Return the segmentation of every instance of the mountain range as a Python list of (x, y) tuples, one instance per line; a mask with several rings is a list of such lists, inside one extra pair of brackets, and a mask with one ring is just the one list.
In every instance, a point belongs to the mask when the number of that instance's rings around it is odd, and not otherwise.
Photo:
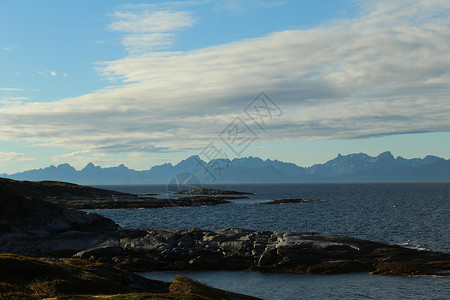
[(276, 183), (325, 182), (401, 182), (424, 181), (450, 181), (450, 160), (430, 155), (423, 158), (406, 159), (399, 156), (395, 158), (390, 152), (384, 152), (374, 158), (364, 153), (341, 155), (323, 164), (317, 164), (310, 167), (301, 167), (294, 164), (277, 160), (263, 160), (257, 157), (236, 158), (232, 160), (222, 159), (213, 160), (208, 163), (202, 160), (197, 156), (192, 156), (174, 165), (170, 163), (154, 166), (150, 170), (136, 171), (128, 168), (122, 164), (116, 167), (103, 168), (90, 163), (81, 170), (77, 170), (68, 164), (64, 164), (12, 174), (0, 174), (1, 177), (19, 180), (39, 181), (46, 180), (62, 181), (88, 185), (117, 184), (165, 184), (172, 182), (189, 179), (205, 183), (213, 182), (222, 183), (265, 183), (272, 182)]

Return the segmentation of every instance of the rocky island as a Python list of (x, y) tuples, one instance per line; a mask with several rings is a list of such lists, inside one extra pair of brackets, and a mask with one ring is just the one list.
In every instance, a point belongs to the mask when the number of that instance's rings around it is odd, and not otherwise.
[[(194, 228), (187, 230), (147, 229), (124, 230), (112, 221), (99, 215), (62, 207), (53, 203), (55, 192), (46, 194), (41, 190), (35, 191), (31, 188), (33, 183), (24, 182), (0, 181), (0, 252), (35, 257), (45, 257), (53, 263), (57, 260), (78, 259), (87, 265), (98, 264), (124, 272), (149, 272), (159, 270), (241, 270), (322, 274), (330, 274), (360, 272), (385, 275), (431, 275), (450, 276), (450, 254), (430, 251), (424, 251), (349, 237), (311, 233), (257, 231), (238, 228), (223, 229), (216, 232)], [(58, 193), (66, 197), (70, 190), (58, 189)]]
[(277, 204), (302, 203), (322, 203), (327, 202), (324, 200), (308, 199), (294, 198), (291, 198), (287, 199), (280, 199), (268, 201), (266, 202), (258, 203), (258, 205), (264, 204)]
[(192, 195), (190, 196), (163, 198), (158, 198), (147, 195), (139, 195), (96, 188), (63, 182), (49, 181), (32, 182), (26, 181), (17, 181), (8, 179), (0, 178), (0, 183), (14, 191), (16, 194), (25, 198), (39, 199), (51, 203), (68, 208), (81, 209), (116, 209), (139, 208), (155, 208), (179, 206), (194, 206), (215, 205), (231, 203), (229, 200), (243, 198), (240, 196), (230, 196), (230, 193), (211, 193), (207, 194), (189, 193), (189, 191), (180, 195)]
[(186, 195), (249, 195), (253, 193), (236, 191), (224, 190), (217, 189), (203, 188), (193, 188), (195, 189), (190, 189), (178, 192), (175, 194)]

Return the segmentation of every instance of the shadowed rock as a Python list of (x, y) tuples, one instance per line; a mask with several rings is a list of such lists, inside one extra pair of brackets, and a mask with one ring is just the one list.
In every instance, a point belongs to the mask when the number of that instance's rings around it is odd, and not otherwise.
[(98, 201), (76, 200), (65, 203), (65, 207), (77, 209), (117, 209), (140, 208), (160, 208), (164, 207), (187, 206), (194, 206), (215, 205), (231, 203), (231, 202), (225, 199), (232, 199), (231, 197), (205, 196), (192, 196), (190, 197), (186, 197), (170, 199), (166, 198), (160, 199), (153, 198), (153, 199), (144, 198), (136, 200), (124, 200), (106, 201), (102, 200)]
[(200, 188), (194, 188), (196, 189), (191, 189), (183, 191), (178, 192), (175, 194), (190, 195), (248, 195), (253, 193), (225, 190), (216, 189)]
[(0, 232), (20, 232), (24, 231), (39, 232), (42, 234), (64, 232), (71, 230), (95, 232), (100, 231), (113, 231), (120, 227), (111, 220), (96, 214), (92, 214), (68, 209), (37, 199), (23, 197), (17, 194), (8, 186), (0, 181)]
[(292, 199), (282, 199), (267, 201), (268, 202), (256, 203), (259, 204), (278, 204), (295, 203), (323, 203), (327, 201), (323, 200), (305, 199), (298, 198), (294, 198)]
[(235, 199), (241, 197), (235, 197), (229, 196), (225, 197), (213, 196), (198, 196), (184, 197), (180, 199), (163, 199), (141, 195), (130, 194), (67, 183), (63, 182), (47, 181), (36, 182), (18, 181), (8, 179), (0, 178), (0, 184), (18, 196), (23, 197), (28, 199), (41, 200), (68, 208), (83, 209), (116, 209), (139, 208), (156, 208), (178, 206), (193, 206), (214, 205), (231, 203), (225, 199)]
[(98, 247), (78, 252), (75, 256), (91, 260), (112, 263), (123, 269), (137, 271), (160, 270), (250, 270), (259, 271), (331, 274), (358, 272), (371, 272), (375, 274), (404, 275), (432, 274), (446, 276), (450, 275), (450, 254), (404, 248), (399, 246), (340, 236), (326, 235), (313, 233), (275, 232), (264, 232), (235, 228), (215, 232), (198, 229), (183, 231), (161, 230), (133, 231), (133, 236), (123, 231), (121, 237), (103, 244)]

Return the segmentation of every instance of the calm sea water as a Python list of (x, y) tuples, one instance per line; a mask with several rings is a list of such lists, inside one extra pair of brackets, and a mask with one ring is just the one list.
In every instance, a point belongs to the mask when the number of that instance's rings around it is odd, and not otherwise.
[[(233, 190), (254, 193), (247, 199), (234, 200), (232, 204), (197, 207), (178, 207), (151, 209), (97, 210), (94, 211), (114, 220), (125, 228), (158, 228), (187, 229), (193, 227), (214, 230), (230, 227), (238, 227), (258, 230), (281, 231), (314, 232), (343, 235), (403, 245), (408, 247), (450, 252), (450, 183), (363, 183), (357, 184), (226, 184), (209, 185), (205, 187)], [(424, 277), (402, 278), (373, 276), (360, 274), (328, 276), (273, 274), (264, 274), (244, 272), (196, 272), (188, 275), (217, 287), (259, 296), (266, 299), (328, 298), (333, 299), (343, 298), (406, 299), (450, 299), (450, 282), (449, 278)], [(143, 194), (155, 193), (167, 198), (167, 185), (123, 185), (102, 187), (119, 191)], [(304, 203), (273, 205), (256, 205), (260, 202), (285, 198), (297, 198), (326, 200), (322, 203)], [(169, 273), (152, 273), (153, 278), (165, 279), (174, 277)]]
[(168, 281), (172, 281), (175, 274), (181, 274), (218, 288), (254, 296), (269, 300), (318, 299), (412, 299), (416, 300), (425, 299), (449, 299), (450, 293), (450, 280), (447, 278), (427, 276), (406, 277), (392, 277), (363, 274), (322, 275), (282, 274), (272, 274), (252, 272), (241, 272), (218, 271), (214, 272), (165, 272), (140, 274), (147, 278)]

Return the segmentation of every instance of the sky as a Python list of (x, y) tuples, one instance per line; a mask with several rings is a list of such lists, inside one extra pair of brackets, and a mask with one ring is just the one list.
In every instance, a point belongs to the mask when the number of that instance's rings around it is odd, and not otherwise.
[(396, 156), (411, 158), (435, 155), (450, 159), (450, 2), (445, 0), (395, 1), (324, 0), (320, 1), (208, 0), (176, 1), (118, 1), (0, 0), (0, 173), (11, 173), (65, 163), (80, 169), (90, 162), (105, 167), (123, 164), (139, 171), (164, 163), (176, 163), (192, 155), (200, 155), (202, 159), (225, 157), (229, 158), (254, 156), (291, 162), (304, 166), (322, 163), (336, 156), (362, 152), (373, 155), (389, 150)]

